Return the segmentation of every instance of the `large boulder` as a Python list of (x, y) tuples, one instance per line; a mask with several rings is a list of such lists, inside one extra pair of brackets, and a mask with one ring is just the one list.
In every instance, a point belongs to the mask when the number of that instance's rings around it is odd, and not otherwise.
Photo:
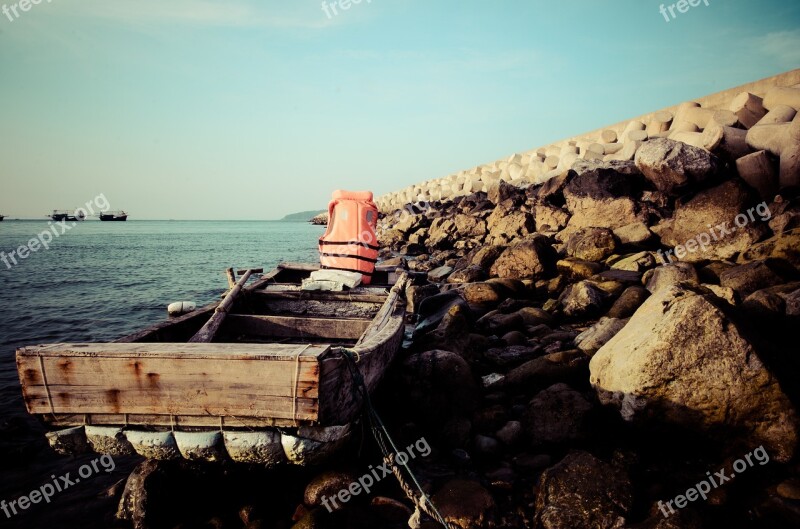
[(558, 298), (558, 305), (562, 313), (567, 317), (574, 318), (592, 317), (601, 314), (603, 308), (609, 298), (609, 294), (594, 283), (589, 281), (581, 281), (567, 287)]
[(433, 503), (441, 515), (450, 526), (461, 529), (481, 529), (486, 527), (493, 526), (493, 514), (496, 508), (493, 496), (476, 481), (460, 479), (453, 479), (445, 484), (441, 489), (436, 492), (432, 499)]
[(744, 445), (752, 448), (763, 444), (776, 461), (789, 461), (796, 449), (798, 421), (795, 409), (775, 378), (765, 367), (751, 343), (718, 298), (706, 291), (682, 286), (673, 286), (657, 290), (637, 311), (626, 326), (595, 354), (590, 363), (591, 381), (602, 403), (616, 406), (625, 420), (683, 427), (709, 435), (738, 448)]
[(657, 138), (643, 144), (636, 153), (635, 160), (636, 165), (648, 180), (653, 183), (658, 190), (669, 195), (678, 196), (687, 189), (690, 185), (702, 182), (715, 174), (719, 164), (716, 156), (703, 149), (665, 138)]
[(508, 247), (493, 264), (490, 270), (491, 275), (503, 278), (522, 279), (537, 279), (551, 275), (555, 270), (556, 254), (545, 237), (538, 235)]
[(470, 215), (462, 214), (455, 215), (454, 221), (457, 233), (460, 238), (479, 238), (484, 237), (487, 231), (486, 222), (481, 218)]
[(567, 208), (572, 215), (562, 236), (563, 240), (580, 228), (597, 227), (615, 229), (639, 222), (647, 222), (647, 214), (640, 207), (636, 199), (637, 178), (642, 176), (622, 174), (613, 169), (604, 168), (587, 172), (577, 176), (570, 180), (563, 192)]
[(556, 232), (561, 230), (566, 227), (571, 215), (566, 211), (559, 207), (544, 203), (538, 203), (533, 208), (534, 219), (536, 228), (538, 232)]
[(790, 263), (798, 270), (800, 270), (800, 229), (794, 229), (766, 240), (755, 245), (739, 256), (738, 262), (745, 262), (770, 258), (782, 259)]
[[(697, 262), (705, 260), (724, 260), (746, 251), (764, 235), (766, 228), (759, 223), (759, 216), (753, 215), (753, 222), (747, 214), (748, 206), (754, 197), (744, 184), (736, 180), (730, 180), (718, 186), (701, 192), (684, 204), (678, 206), (672, 218), (652, 228), (661, 238), (662, 244), (675, 248), (673, 252), (675, 257), (685, 262)], [(665, 253), (666, 258), (671, 262), (675, 258), (670, 254)]]
[(561, 462), (545, 471), (540, 478), (536, 503), (534, 526), (538, 529), (616, 529), (625, 525), (626, 517), (633, 507), (633, 495), (630, 479), (623, 470), (600, 460), (586, 452), (574, 452), (565, 457)]

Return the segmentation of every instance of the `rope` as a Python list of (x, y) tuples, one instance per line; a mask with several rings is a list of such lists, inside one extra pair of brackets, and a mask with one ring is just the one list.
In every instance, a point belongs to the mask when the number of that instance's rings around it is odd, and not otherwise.
[[(345, 360), (354, 383), (353, 390), (353, 397), (357, 400), (359, 396), (363, 399), (364, 406), (363, 410), (371, 429), (374, 438), (384, 456), (384, 460), (389, 464), (401, 488), (406, 495), (421, 511), (447, 529), (459, 529), (456, 525), (448, 523), (440, 513), (424, 490), (407, 463), (397, 463), (395, 456), (399, 451), (383, 422), (371, 402), (370, 396), (362, 374), (355, 363), (356, 352), (343, 348), (337, 349)], [(414, 486), (413, 488), (409, 482), (402, 470), (404, 469)]]

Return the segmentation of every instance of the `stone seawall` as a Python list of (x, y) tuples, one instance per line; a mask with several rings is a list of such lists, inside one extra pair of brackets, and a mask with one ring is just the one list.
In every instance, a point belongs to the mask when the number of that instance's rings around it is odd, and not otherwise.
[(786, 91), (787, 87), (800, 88), (800, 68), (788, 72), (654, 112), (528, 151), (441, 178), (426, 181), (380, 197), (376, 201), (382, 212), (390, 212), (412, 202), (444, 200), (487, 190), (502, 180), (518, 186), (542, 183), (570, 168), (578, 159), (609, 161), (631, 161), (643, 142), (653, 138), (664, 137), (712, 150), (726, 141), (739, 151), (732, 154), (748, 154), (759, 149), (747, 149), (741, 131), (750, 129), (764, 117), (769, 110), (775, 110), (768, 121), (773, 124), (792, 120), (778, 106), (790, 104), (798, 92)]

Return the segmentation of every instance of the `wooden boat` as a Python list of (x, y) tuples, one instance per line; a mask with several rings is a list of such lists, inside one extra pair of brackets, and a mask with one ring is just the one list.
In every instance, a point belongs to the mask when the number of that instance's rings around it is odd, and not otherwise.
[[(23, 347), (17, 351), (17, 365), (27, 409), (54, 430), (47, 435), (54, 449), (67, 454), (88, 450), (115, 455), (136, 453), (151, 458), (225, 459), (270, 465), (285, 463), (312, 464), (329, 456), (350, 437), (350, 425), (358, 418), (361, 404), (341, 348), (352, 351), (369, 390), (374, 390), (401, 345), (405, 327), (405, 289), (408, 279), (405, 272), (377, 267), (372, 284), (341, 292), (303, 291), (299, 284), (319, 266), (284, 264), (242, 289), (240, 296), (227, 306), (227, 300), (247, 277), (240, 278), (225, 300), (109, 343), (54, 344)], [(210, 343), (197, 339), (224, 316)], [(233, 286), (235, 274), (229, 269), (229, 284)]]
[(0, 222), (2, 222), (4, 220), (5, 216), (1, 215), (0, 216)]
[(99, 217), (101, 221), (127, 221), (128, 215), (125, 211), (120, 211), (116, 212), (112, 212), (100, 213)]

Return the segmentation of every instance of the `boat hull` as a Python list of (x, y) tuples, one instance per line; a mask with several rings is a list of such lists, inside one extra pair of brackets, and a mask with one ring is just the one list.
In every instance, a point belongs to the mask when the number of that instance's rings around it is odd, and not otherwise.
[(186, 343), (216, 310), (217, 303), (106, 344), (56, 344), (18, 349), (17, 364), (28, 412), (39, 416), (53, 431), (48, 436), (54, 449), (64, 454), (90, 450), (111, 455), (133, 453), (155, 459), (187, 458), (214, 461), (225, 459), (269, 465), (289, 463), (301, 465), (316, 464), (346, 444), (351, 424), (358, 419), (363, 403), (358, 398), (341, 349), (354, 353), (369, 391), (375, 390), (401, 345), (405, 328), (405, 273), (393, 285), (377, 285), (344, 292), (311, 292), (299, 290), (296, 283), (317, 267), (284, 265), (245, 288), (244, 299), (233, 308), (214, 343)]

